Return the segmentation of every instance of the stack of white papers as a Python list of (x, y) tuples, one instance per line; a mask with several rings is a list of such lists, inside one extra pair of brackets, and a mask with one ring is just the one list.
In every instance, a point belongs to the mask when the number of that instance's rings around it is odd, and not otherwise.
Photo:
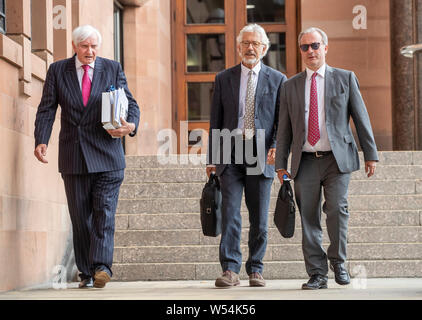
[(102, 92), (102, 118), (103, 128), (108, 130), (111, 129), (116, 129), (122, 126), (120, 118), (127, 119), (128, 109), (128, 100), (126, 96), (125, 92), (123, 88), (119, 88), (119, 89), (107, 92)]

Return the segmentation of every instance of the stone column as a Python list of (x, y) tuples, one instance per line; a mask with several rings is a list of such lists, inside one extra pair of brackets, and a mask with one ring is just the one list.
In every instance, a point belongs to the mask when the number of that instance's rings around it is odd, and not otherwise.
[(72, 47), (71, 43), (72, 39), (72, 0), (53, 0), (53, 18), (54, 58), (55, 61), (64, 59), (72, 56)]
[(43, 59), (46, 63), (47, 70), (49, 66), (53, 61), (53, 53), (54, 49), (53, 40), (53, 4), (52, 0), (37, 0), (32, 2), (32, 52), (36, 55)]
[(404, 46), (418, 43), (422, 43), (422, 0), (390, 0), (391, 26), (391, 44), (392, 82), (393, 122), (393, 146), (394, 150), (422, 150), (422, 112), (422, 54), (415, 54), (412, 59), (406, 58), (400, 54), (400, 48)]
[(19, 79), (20, 93), (30, 96), (31, 94), (31, 24), (30, 11), (31, 5), (30, 0), (16, 0), (14, 1), (6, 1), (6, 10), (8, 19), (7, 24), (7, 36), (22, 46), (22, 66), (19, 71)]
[[(422, 150), (422, 51), (420, 51), (414, 59), (416, 59), (417, 65), (415, 69), (416, 73), (415, 75), (416, 81), (416, 97), (417, 109), (415, 121), (416, 129), (416, 137), (417, 135), (416, 144), (416, 150)], [(416, 24), (415, 29), (417, 34), (415, 38), (417, 43), (422, 43), (422, 0), (416, 0), (416, 6), (415, 10), (414, 15), (416, 19)]]

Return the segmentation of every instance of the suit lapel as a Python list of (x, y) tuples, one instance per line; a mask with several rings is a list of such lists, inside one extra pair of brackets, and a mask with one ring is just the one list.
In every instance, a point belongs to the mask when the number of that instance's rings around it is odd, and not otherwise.
[(255, 96), (255, 113), (257, 113), (257, 111), (260, 105), (262, 98), (263, 94), (265, 93), (265, 89), (267, 85), (269, 78), (269, 74), (268, 69), (262, 62), (261, 67), (261, 69), (259, 73), (256, 91)]
[(325, 78), (325, 94), (324, 99), (325, 99), (324, 103), (325, 107), (325, 115), (327, 118), (327, 109), (329, 109), (331, 105), (331, 101), (333, 97), (337, 95), (336, 88), (335, 78), (334, 73), (332, 68), (327, 65), (326, 67)]
[(235, 109), (235, 115), (237, 116), (239, 113), (239, 98), (240, 84), (241, 72), (241, 68), (240, 64), (234, 68), (232, 77), (230, 79)]
[(64, 79), (68, 88), (75, 103), (73, 105), (78, 107), (80, 109), (84, 108), (83, 105), (82, 95), (77, 76), (75, 63), (76, 55), (68, 60), (65, 70), (66, 71), (64, 77)]
[(101, 58), (97, 57), (95, 61), (95, 65), (92, 83), (90, 97), (89, 101), (88, 99), (87, 107), (89, 107), (90, 103), (92, 103), (92, 97), (94, 97), (98, 95), (102, 90), (101, 83), (103, 83), (103, 62)]
[(298, 113), (298, 117), (299, 125), (303, 125), (304, 127), (305, 119), (305, 89), (306, 75), (306, 71), (303, 71), (298, 77), (296, 83), (296, 89), (298, 101), (298, 105), (299, 107), (297, 111)]

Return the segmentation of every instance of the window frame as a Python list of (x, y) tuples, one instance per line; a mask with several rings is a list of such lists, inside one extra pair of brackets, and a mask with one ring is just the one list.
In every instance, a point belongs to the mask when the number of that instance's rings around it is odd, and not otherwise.
[(3, 4), (3, 6), (4, 12), (0, 11), (0, 19), (4, 20), (4, 29), (3, 29), (0, 24), (0, 33), (6, 34), (7, 27), (6, 12), (6, 0), (0, 0)]

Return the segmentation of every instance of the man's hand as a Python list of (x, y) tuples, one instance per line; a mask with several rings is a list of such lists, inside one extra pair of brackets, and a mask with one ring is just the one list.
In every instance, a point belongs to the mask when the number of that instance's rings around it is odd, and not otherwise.
[(290, 179), (291, 177), (288, 171), (284, 169), (281, 169), (277, 171), (277, 175), (279, 179), (281, 185), (283, 185), (283, 180), (284, 182), (283, 176), (286, 175)]
[(40, 144), (35, 148), (34, 153), (35, 157), (41, 162), (44, 163), (48, 163), (47, 159), (45, 158), (47, 151), (47, 145), (45, 144)]
[(136, 127), (134, 123), (130, 123), (126, 122), (123, 118), (119, 119), (121, 120), (122, 125), (120, 128), (116, 129), (106, 130), (112, 137), (116, 137), (120, 138), (127, 135), (135, 130)]
[(214, 166), (207, 166), (206, 168), (206, 172), (208, 179), (213, 171), (215, 175), (216, 170), (216, 167)]
[(376, 161), (365, 161), (365, 173), (367, 173), (367, 176), (368, 178), (374, 175), (376, 167)]
[(276, 164), (275, 163), (275, 160), (276, 148), (272, 148), (270, 149), (269, 149), (267, 157), (267, 164), (272, 165)]

